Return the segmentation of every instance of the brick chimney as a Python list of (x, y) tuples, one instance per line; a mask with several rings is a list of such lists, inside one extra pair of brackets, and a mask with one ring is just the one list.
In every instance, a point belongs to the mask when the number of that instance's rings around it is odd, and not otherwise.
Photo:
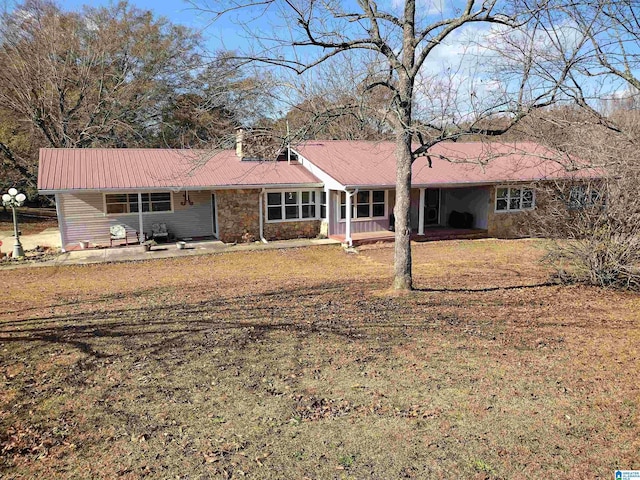
[(244, 133), (244, 129), (241, 127), (237, 127), (236, 130), (236, 143), (235, 141), (236, 156), (240, 158), (241, 160), (243, 157), (243, 149)]

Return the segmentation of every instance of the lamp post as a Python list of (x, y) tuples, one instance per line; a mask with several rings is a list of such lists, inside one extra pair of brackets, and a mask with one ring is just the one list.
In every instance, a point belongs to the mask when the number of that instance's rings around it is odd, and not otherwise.
[(14, 231), (14, 235), (15, 239), (13, 251), (13, 258), (17, 258), (24, 257), (24, 251), (19, 238), (18, 223), (17, 219), (16, 208), (23, 205), (23, 204), (27, 197), (23, 193), (19, 193), (15, 188), (10, 188), (7, 193), (2, 196), (2, 202), (5, 207), (11, 207), (13, 213)]

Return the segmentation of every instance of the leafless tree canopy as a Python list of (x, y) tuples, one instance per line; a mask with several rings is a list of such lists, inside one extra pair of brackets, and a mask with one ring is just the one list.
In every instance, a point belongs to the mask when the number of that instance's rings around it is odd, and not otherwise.
[(202, 39), (192, 31), (122, 2), (106, 7), (85, 7), (79, 12), (67, 12), (52, 2), (28, 0), (3, 16), (0, 22), (0, 107), (4, 114), (0, 120), (0, 149), (8, 181), (11, 174), (34, 186), (38, 148), (43, 146), (76, 148), (99, 147), (201, 147), (215, 144), (242, 121), (255, 115), (259, 81), (246, 76), (224, 51), (206, 55), (201, 48)]
[[(396, 189), (396, 255), (394, 288), (412, 289), (409, 206), (412, 161), (420, 155), (427, 155), (430, 147), (443, 140), (455, 140), (470, 135), (502, 135), (534, 109), (550, 105), (556, 100), (567, 73), (553, 82), (533, 83), (537, 80), (531, 67), (535, 32), (544, 27), (544, 20), (538, 15), (547, 3), (526, 2), (468, 1), (458, 6), (443, 6), (433, 11), (413, 0), (394, 2), (359, 1), (351, 3), (316, 0), (298, 1), (249, 0), (242, 2), (193, 2), (201, 9), (210, 12), (213, 17), (234, 16), (239, 25), (252, 39), (248, 49), (241, 55), (243, 59), (274, 66), (293, 72), (302, 78), (327, 65), (342, 65), (352, 89), (337, 102), (329, 102), (328, 112), (341, 110), (352, 117), (363, 104), (375, 121), (388, 126), (396, 143), (397, 178)], [(515, 51), (509, 79), (488, 89), (480, 86), (481, 81), (490, 79), (479, 72), (486, 59), (478, 60), (479, 50), (470, 50), (469, 55), (457, 54), (460, 60), (445, 72), (432, 70), (438, 54), (449, 41), (470, 27), (484, 26), (487, 30), (475, 30), (496, 41), (515, 29), (525, 32), (519, 51)], [(267, 30), (258, 20), (266, 15), (278, 24)], [(317, 96), (305, 97), (298, 105), (316, 101)], [(475, 68), (469, 80), (461, 82), (462, 70), (466, 76)], [(373, 95), (368, 101), (352, 102), (352, 98), (364, 98)], [(473, 68), (468, 62), (476, 57)]]
[[(639, 2), (597, 0), (584, 4), (556, 2), (553, 16), (548, 10), (544, 14), (548, 35), (557, 41), (539, 43), (537, 49), (544, 47), (533, 66), (539, 75), (557, 82), (559, 69), (547, 68), (546, 59), (555, 58), (555, 65), (567, 65), (562, 90), (571, 103), (539, 111), (520, 123), (513, 135), (535, 140), (557, 149), (563, 155), (581, 158), (586, 165), (598, 168), (602, 177), (598, 182), (590, 184), (572, 182), (539, 187), (546, 202), (545, 207), (538, 210), (528, 232), (555, 239), (549, 256), (562, 278), (583, 281), (599, 285), (638, 289), (640, 285), (640, 119), (638, 112), (638, 96), (640, 57), (640, 26), (638, 22)], [(564, 54), (568, 43), (574, 46), (575, 55), (569, 61)], [(559, 18), (564, 22), (553, 21)]]

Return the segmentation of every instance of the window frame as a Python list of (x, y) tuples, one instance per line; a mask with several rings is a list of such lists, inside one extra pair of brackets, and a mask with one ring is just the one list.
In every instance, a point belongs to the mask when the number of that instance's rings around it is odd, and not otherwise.
[[(312, 221), (319, 220), (320, 203), (320, 194), (321, 190), (312, 188), (284, 189), (266, 190), (264, 197), (264, 216), (265, 222), (270, 223), (298, 222), (305, 221)], [(281, 215), (281, 219), (269, 219), (269, 208), (280, 207)], [(296, 205), (298, 217), (294, 218), (286, 218), (286, 206), (290, 207)], [(280, 205), (269, 205), (268, 198), (269, 194), (280, 194)], [(303, 207), (311, 206), (312, 204), (314, 208), (314, 216), (310, 217), (302, 217)], [(285, 194), (290, 193), (296, 193), (296, 204), (286, 203)], [(315, 197), (313, 202), (303, 202), (303, 193), (308, 193)]]
[(319, 218), (322, 220), (327, 220), (328, 208), (327, 210), (328, 204), (329, 192), (325, 191), (327, 190), (322, 190), (321, 194), (320, 195), (320, 205)]
[[(172, 191), (147, 191), (145, 192), (137, 192), (133, 193), (127, 192), (103, 192), (103, 211), (105, 216), (122, 216), (139, 215), (140, 211), (131, 211), (131, 205), (130, 196), (134, 196), (137, 204), (138, 198), (138, 193), (145, 195), (149, 195), (149, 211), (143, 211), (142, 215), (155, 214), (163, 214), (174, 213), (174, 196)], [(153, 201), (151, 199), (151, 194), (159, 194), (157, 193), (165, 194), (169, 194), (170, 209), (168, 210), (153, 211), (152, 208)], [(127, 212), (110, 213), (107, 211), (108, 205), (113, 205), (115, 204), (123, 204), (127, 206)], [(119, 202), (107, 202), (107, 196), (115, 196), (118, 195), (127, 195), (127, 203)], [(157, 203), (165, 203), (166, 199), (161, 201), (157, 201)]]
[[(351, 221), (371, 221), (387, 219), (389, 217), (388, 212), (388, 208), (389, 204), (388, 199), (388, 194), (389, 190), (379, 189), (368, 189), (366, 190), (359, 190), (353, 197), (351, 204), (354, 214), (351, 218)], [(358, 204), (357, 200), (358, 194), (363, 192), (368, 192), (369, 200), (367, 204), (369, 207), (370, 216), (366, 217), (357, 217), (357, 208)], [(342, 191), (338, 191), (337, 200), (337, 206), (338, 222), (346, 222), (346, 192)], [(381, 216), (373, 216), (374, 205), (380, 205), (381, 203), (384, 207), (384, 214)], [(384, 192), (384, 198), (383, 202), (374, 202), (374, 192)], [(342, 206), (345, 205), (345, 217), (342, 216)], [(345, 204), (342, 203), (342, 199), (343, 193), (345, 196)]]
[[(524, 212), (534, 210), (536, 207), (536, 193), (533, 187), (525, 185), (516, 185), (511, 184), (507, 185), (500, 185), (496, 186), (495, 190), (494, 209), (494, 213), (507, 213)], [(511, 208), (511, 200), (516, 198), (511, 196), (511, 190), (513, 189), (520, 190), (519, 200), (519, 204), (518, 208)], [(523, 208), (522, 203), (524, 196), (524, 191), (531, 191), (531, 206)], [(507, 189), (507, 198), (498, 198), (498, 189)], [(507, 209), (498, 209), (498, 200), (507, 200)]]

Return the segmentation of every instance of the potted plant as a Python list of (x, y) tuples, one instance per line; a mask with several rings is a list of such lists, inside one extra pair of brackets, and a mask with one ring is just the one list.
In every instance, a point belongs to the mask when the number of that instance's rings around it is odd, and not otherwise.
[(152, 247), (157, 245), (157, 243), (154, 239), (150, 239), (141, 243), (142, 246), (144, 251), (150, 251)]

